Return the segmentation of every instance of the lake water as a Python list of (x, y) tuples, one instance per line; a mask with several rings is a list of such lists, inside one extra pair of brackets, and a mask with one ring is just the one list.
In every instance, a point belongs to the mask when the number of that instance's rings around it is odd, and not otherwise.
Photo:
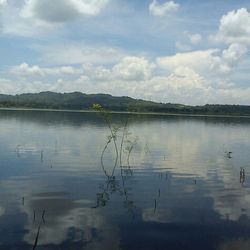
[[(102, 153), (110, 134), (108, 126), (100, 115), (92, 113), (49, 112), (27, 111), (0, 111), (0, 250), (55, 249), (109, 249), (132, 249), (208, 250), (212, 249), (225, 250), (245, 250), (250, 248), (250, 118), (230, 118), (130, 115), (112, 115), (112, 124), (121, 126), (116, 139), (119, 156), (115, 167), (117, 154), (111, 137), (106, 150)], [(123, 137), (123, 126), (127, 122), (127, 128)], [(120, 145), (123, 138), (123, 143), (120, 160)]]

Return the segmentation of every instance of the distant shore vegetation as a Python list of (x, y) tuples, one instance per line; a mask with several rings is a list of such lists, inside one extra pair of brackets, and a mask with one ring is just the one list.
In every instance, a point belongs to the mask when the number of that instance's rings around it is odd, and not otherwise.
[(126, 96), (118, 97), (106, 94), (85, 94), (80, 92), (66, 93), (44, 92), (39, 93), (31, 93), (16, 95), (8, 95), (0, 94), (0, 108), (23, 108), (46, 109), (55, 109), (62, 110), (60, 109), (77, 110), (87, 110), (95, 104), (97, 103), (111, 111), (132, 112), (147, 112), (162, 113), (185, 114), (218, 115), (227, 115), (250, 116), (250, 106), (242, 105), (227, 105), (209, 104), (201, 106), (192, 106), (180, 104), (164, 103), (160, 103), (138, 99), (134, 99)]

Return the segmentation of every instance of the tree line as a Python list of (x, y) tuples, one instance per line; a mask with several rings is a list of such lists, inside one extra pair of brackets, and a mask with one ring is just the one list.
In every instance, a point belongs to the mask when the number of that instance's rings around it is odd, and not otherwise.
[(85, 94), (80, 92), (66, 93), (44, 92), (39, 93), (32, 93), (16, 95), (0, 95), (0, 108), (28, 108), (51, 109), (61, 109), (84, 110), (88, 110), (93, 104), (97, 103), (109, 110), (115, 111), (138, 112), (155, 112), (185, 114), (200, 114), (223, 115), (250, 115), (250, 106), (240, 105), (225, 105), (209, 104), (201, 106), (192, 106), (180, 104), (164, 103), (160, 103), (138, 99), (134, 99), (126, 96), (118, 97), (106, 94)]

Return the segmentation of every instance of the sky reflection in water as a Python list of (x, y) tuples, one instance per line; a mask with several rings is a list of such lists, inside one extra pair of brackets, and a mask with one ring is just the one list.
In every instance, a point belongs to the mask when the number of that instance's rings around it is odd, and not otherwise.
[[(249, 249), (250, 243), (250, 193), (249, 186), (250, 119), (234, 118), (176, 117), (138, 116), (129, 116), (128, 127), (132, 137), (137, 137), (138, 141), (131, 154), (130, 161), (131, 170), (126, 165), (126, 153), (123, 154), (124, 168), (116, 167), (114, 178), (108, 179), (102, 170), (100, 157), (110, 132), (99, 115), (87, 113), (13, 111), (0, 111), (0, 249), (32, 249), (40, 227), (36, 249), (221, 249)], [(103, 160), (107, 173), (111, 173), (115, 158), (114, 151), (111, 145), (105, 153)], [(126, 119), (126, 115), (113, 115), (113, 121), (118, 123)], [(244, 179), (240, 178), (240, 168), (245, 170)], [(227, 151), (232, 151), (232, 158), (225, 157)]]

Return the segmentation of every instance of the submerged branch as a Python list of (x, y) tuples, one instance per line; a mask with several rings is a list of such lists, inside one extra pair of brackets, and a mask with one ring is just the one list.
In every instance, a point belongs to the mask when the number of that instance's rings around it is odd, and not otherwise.
[(120, 167), (122, 167), (122, 152), (124, 140), (127, 128), (127, 125), (128, 121), (127, 119), (124, 125), (123, 131), (122, 138), (120, 146)]

